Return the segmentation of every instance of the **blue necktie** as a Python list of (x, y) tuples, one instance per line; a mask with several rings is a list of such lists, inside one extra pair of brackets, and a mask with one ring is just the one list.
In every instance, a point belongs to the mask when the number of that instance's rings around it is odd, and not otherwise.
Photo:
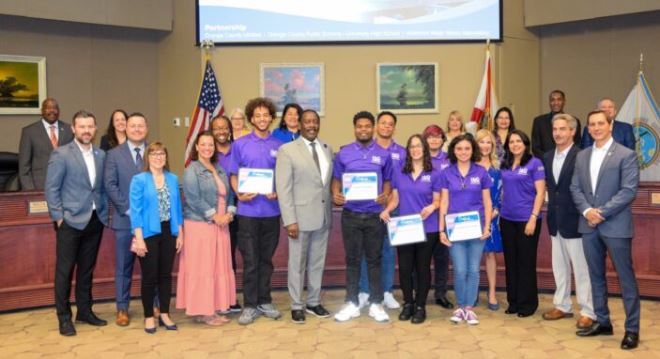
[(137, 146), (134, 150), (136, 153), (135, 159), (136, 165), (138, 171), (141, 171), (143, 167), (143, 159), (140, 153), (141, 149), (138, 147)]

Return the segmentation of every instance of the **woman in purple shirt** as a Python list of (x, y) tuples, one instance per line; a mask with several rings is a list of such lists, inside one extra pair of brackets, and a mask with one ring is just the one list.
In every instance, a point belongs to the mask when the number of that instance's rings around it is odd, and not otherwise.
[(541, 227), (540, 210), (545, 196), (545, 179), (544, 168), (541, 160), (531, 155), (529, 138), (522, 130), (512, 130), (505, 141), (505, 159), (501, 166), (503, 193), (500, 215), (500, 227), (502, 236), (506, 270), (506, 276), (508, 308), (504, 313), (511, 314), (516, 314), (520, 317), (526, 317), (532, 315), (538, 307), (538, 296), (536, 276), (536, 264), (538, 240)]
[[(468, 133), (457, 136), (450, 142), (448, 154), (451, 164), (441, 175), (441, 199), (439, 231), (442, 244), (449, 247), (453, 265), (455, 293), (458, 307), (454, 312), (450, 320), (455, 323), (459, 323), (464, 320), (472, 326), (480, 323), (472, 308), (477, 299), (478, 291), (480, 264), (485, 241), (491, 235), (491, 226), (492, 206), (490, 192), (491, 180), (487, 170), (475, 163), (481, 159), (478, 146), (472, 135)], [(446, 214), (456, 214), (477, 211), (481, 220), (482, 228), (482, 235), (478, 238), (450, 242), (447, 231)]]
[[(425, 242), (404, 245), (397, 247), (399, 266), (399, 276), (405, 302), (399, 316), (399, 320), (410, 320), (414, 324), (419, 324), (424, 322), (426, 318), (425, 306), (430, 285), (430, 263), (433, 252), (438, 240), (438, 210), (440, 202), (440, 192), (439, 171), (433, 170), (428, 146), (421, 135), (415, 134), (409, 138), (406, 148), (406, 160), (402, 170), (394, 171), (392, 178), (392, 193), (387, 206), (380, 215), (381, 219), (387, 223), (390, 219), (390, 213), (398, 207), (400, 216), (420, 214), (424, 222), (424, 228), (426, 235)], [(413, 271), (417, 279), (414, 291), (416, 296), (413, 300)]]

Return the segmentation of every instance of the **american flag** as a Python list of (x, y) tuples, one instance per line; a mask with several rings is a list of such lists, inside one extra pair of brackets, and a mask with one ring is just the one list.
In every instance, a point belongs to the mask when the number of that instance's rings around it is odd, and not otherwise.
[(197, 103), (192, 117), (193, 121), (186, 138), (185, 163), (186, 168), (191, 161), (190, 155), (196, 138), (199, 133), (208, 129), (211, 119), (218, 115), (224, 114), (224, 106), (220, 90), (210, 60), (207, 59), (201, 88)]

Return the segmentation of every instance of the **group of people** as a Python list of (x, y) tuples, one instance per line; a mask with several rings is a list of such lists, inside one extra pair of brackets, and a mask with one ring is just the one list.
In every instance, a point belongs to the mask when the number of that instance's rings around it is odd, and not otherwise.
[[(512, 111), (504, 106), (494, 114), (495, 129), (468, 133), (460, 112), (451, 112), (447, 131), (433, 124), (408, 139), (404, 148), (393, 141), (397, 118), (392, 112), (357, 112), (353, 118), (355, 141), (333, 153), (332, 147), (318, 138), (321, 120), (317, 112), (292, 104), (285, 106), (278, 129), (269, 132), (278, 110), (268, 98), (252, 98), (244, 109), (212, 119), (211, 130), (199, 133), (195, 140), (190, 164), (184, 172), (181, 198), (178, 178), (169, 171), (167, 148), (160, 142), (147, 143), (147, 118), (139, 113), (113, 112), (108, 131), (101, 141), (107, 152), (92, 146), (97, 123), (93, 114), (81, 110), (73, 116), (72, 141), (66, 143), (67, 125), (59, 120), (56, 100), (47, 98), (42, 107), (43, 120), (23, 130), (21, 150), (30, 146), (29, 133), (43, 132), (51, 147), (47, 170), (34, 170), (39, 161), (21, 162), (21, 181), (39, 188), (38, 175), (45, 176), (45, 192), (51, 217), (57, 224), (56, 304), (61, 335), (76, 335), (68, 298), (73, 267), (77, 267), (76, 291), (77, 321), (98, 325), (108, 324), (91, 311), (91, 279), (103, 227), (108, 224), (108, 200), (114, 209), (110, 226), (115, 232), (117, 325), (129, 325), (128, 307), (134, 258), (139, 257), (142, 273), (141, 293), (147, 333), (155, 333), (158, 325), (170, 330), (178, 329), (169, 315), (174, 257), (180, 253), (176, 306), (203, 324), (222, 325), (230, 320), (225, 314), (240, 311), (238, 323), (246, 326), (261, 316), (276, 319), (282, 317), (271, 298), (272, 259), (278, 245), (281, 222), (289, 238), (288, 288), (291, 299), (291, 320), (303, 324), (307, 313), (322, 318), (331, 316), (321, 303), (321, 287), (331, 223), (332, 203), (342, 207), (341, 226), (346, 262), (346, 305), (333, 316), (339, 323), (360, 316), (363, 307), (378, 322), (390, 320), (385, 308), (401, 307), (392, 294), (396, 250), (403, 301), (399, 318), (416, 324), (425, 322), (427, 295), (432, 287), (431, 262), (435, 261), (435, 303), (453, 311), (450, 320), (455, 323), (479, 324), (477, 313), (480, 265), (484, 252), (488, 284), (488, 310), (499, 310), (496, 295), (496, 253), (504, 251), (508, 313), (527, 318), (537, 311), (536, 255), (541, 225), (541, 208), (548, 194), (547, 220), (553, 246), (552, 261), (557, 288), (552, 311), (542, 314), (546, 321), (571, 317), (571, 272), (573, 268), (580, 312), (578, 336), (612, 335), (608, 309), (605, 258), (609, 252), (621, 281), (626, 314), (624, 349), (636, 348), (639, 338), (639, 298), (631, 258), (632, 221), (630, 208), (640, 177), (630, 127), (614, 120), (617, 111), (611, 99), (600, 100), (598, 110), (591, 112), (580, 143), (580, 120), (563, 112), (565, 94), (557, 89), (550, 94), (551, 113), (535, 118), (531, 138), (515, 127)], [(393, 247), (384, 223), (406, 215), (420, 215), (426, 237), (417, 242)], [(243, 169), (272, 170), (272, 188), (256, 193), (239, 192), (239, 176)], [(369, 199), (348, 199), (346, 178), (359, 173), (375, 174), (377, 193)], [(481, 234), (473, 238), (451, 239), (452, 224), (446, 219), (476, 211)], [(235, 247), (243, 259), (243, 308), (236, 301)], [(456, 307), (446, 297), (448, 258), (452, 258)]]

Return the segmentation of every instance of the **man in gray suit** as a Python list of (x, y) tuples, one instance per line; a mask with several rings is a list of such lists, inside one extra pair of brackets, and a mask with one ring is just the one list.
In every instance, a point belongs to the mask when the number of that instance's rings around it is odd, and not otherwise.
[(52, 98), (48, 98), (43, 101), (41, 109), (42, 115), (42, 119), (23, 128), (20, 140), (18, 157), (19, 161), (19, 179), (22, 190), (43, 190), (46, 176), (46, 169), (51, 152), (56, 148), (60, 146), (68, 143), (74, 138), (69, 124), (59, 120), (59, 107), (57, 101)]
[(626, 316), (625, 333), (621, 345), (621, 349), (632, 349), (637, 347), (639, 339), (640, 299), (632, 262), (631, 245), (633, 234), (633, 223), (630, 203), (634, 200), (639, 182), (639, 168), (635, 152), (614, 141), (612, 136), (613, 122), (603, 111), (592, 111), (587, 118), (588, 130), (595, 142), (593, 146), (582, 151), (578, 155), (570, 189), (577, 209), (582, 215), (578, 225), (578, 231), (583, 235), (583, 246), (591, 280), (594, 311), (598, 320), (592, 326), (579, 330), (576, 334), (580, 336), (613, 335), (607, 300), (606, 264), (605, 257), (609, 254), (619, 277)]
[(107, 325), (106, 321), (99, 318), (92, 312), (92, 278), (104, 225), (107, 225), (108, 213), (103, 180), (105, 153), (91, 144), (96, 130), (96, 120), (93, 114), (85, 111), (78, 111), (73, 118), (73, 130), (75, 140), (54, 150), (48, 163), (45, 193), (50, 216), (56, 223), (56, 260), (54, 288), (55, 292), (55, 302), (61, 335), (72, 336), (77, 333), (71, 319), (72, 315), (69, 299), (74, 268), (76, 269), (76, 284), (75, 293), (77, 309), (76, 322), (82, 322), (97, 326)]
[[(277, 155), (276, 170), (276, 185), (282, 220), (289, 237), (288, 286), (292, 302), (291, 309), (293, 323), (305, 323), (305, 311), (318, 317), (327, 317), (331, 314), (321, 305), (321, 289), (329, 231), (331, 223), (331, 208), (332, 204), (330, 188), (332, 173), (332, 148), (317, 138), (320, 127), (320, 116), (313, 110), (304, 110), (301, 116), (301, 137), (294, 141), (280, 147)], [(308, 278), (308, 295), (305, 303), (302, 298), (306, 271)]]

